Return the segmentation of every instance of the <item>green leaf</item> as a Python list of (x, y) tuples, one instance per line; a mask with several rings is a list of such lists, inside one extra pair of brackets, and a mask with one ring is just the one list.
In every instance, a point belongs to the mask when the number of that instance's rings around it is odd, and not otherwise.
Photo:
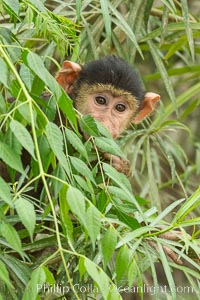
[[(151, 199), (152, 206), (157, 205), (155, 206), (159, 206), (161, 205), (159, 199), (159, 194), (158, 187), (157, 183), (155, 179), (155, 171), (153, 167), (152, 156), (151, 157), (150, 142), (148, 137), (145, 141), (145, 158), (147, 162), (147, 166), (149, 182), (149, 188)], [(159, 209), (161, 209), (160, 206)]]
[(47, 138), (52, 150), (53, 150), (54, 154), (59, 156), (60, 152), (61, 153), (65, 154), (63, 152), (64, 143), (63, 145), (63, 137), (61, 132), (58, 126), (55, 124), (51, 122), (49, 122), (46, 126), (46, 134)]
[(117, 213), (118, 219), (122, 222), (127, 225), (133, 230), (137, 229), (137, 228), (141, 227), (137, 220), (133, 217), (128, 215), (129, 214), (124, 213), (120, 210), (118, 210)]
[(117, 255), (116, 260), (116, 269), (117, 279), (118, 283), (120, 281), (127, 270), (127, 267), (129, 264), (130, 255), (128, 247), (125, 245), (121, 247)]
[(136, 261), (133, 259), (131, 263), (129, 264), (128, 271), (128, 281), (129, 287), (130, 289), (133, 285), (137, 277), (138, 272), (137, 268), (138, 268)]
[(81, 188), (87, 192), (92, 193), (90, 194), (94, 194), (94, 189), (93, 191), (92, 185), (88, 185), (88, 181), (87, 183), (86, 180), (82, 179), (84, 178), (78, 175), (74, 175), (74, 177), (76, 181), (80, 187)]
[(3, 4), (4, 2), (11, 10), (12, 11), (17, 15), (18, 15), (19, 11), (19, 1), (17, 0), (3, 0)]
[(95, 120), (99, 133), (104, 136), (110, 139), (112, 139), (112, 136), (110, 132), (105, 126), (104, 124), (99, 121), (95, 119)]
[(5, 138), (4, 140), (5, 144), (9, 145), (9, 147), (13, 149), (16, 153), (16, 154), (21, 155), (22, 151), (22, 147), (20, 143), (10, 128), (9, 126), (6, 131)]
[(121, 30), (127, 34), (130, 39), (131, 40), (138, 51), (141, 57), (143, 58), (143, 55), (141, 50), (139, 46), (135, 35), (132, 29), (126, 21), (124, 17), (123, 19), (122, 16), (119, 12), (114, 6), (111, 2), (109, 2), (109, 6), (112, 12), (115, 17), (116, 18), (112, 18), (113, 23), (115, 23)]
[(107, 188), (108, 192), (117, 197), (117, 198), (121, 198), (119, 199), (124, 200), (128, 202), (132, 203), (132, 202), (128, 194), (124, 193), (124, 190), (118, 187), (114, 186), (108, 186)]
[(185, 25), (187, 36), (189, 46), (193, 62), (195, 61), (195, 54), (194, 43), (192, 29), (190, 25), (190, 15), (189, 13), (187, 0), (181, 0), (181, 4), (183, 17), (184, 19)]
[[(91, 49), (92, 53), (92, 54), (96, 60), (97, 58), (98, 60), (98, 55), (96, 49), (96, 45), (93, 32), (92, 28), (93, 26), (92, 27), (88, 25), (88, 23), (84, 17), (82, 13), (82, 17), (81, 20), (83, 24), (84, 28), (85, 34), (87, 37), (88, 43), (86, 40), (86, 43), (90, 44)], [(83, 38), (84, 40), (84, 37)]]
[(117, 247), (121, 247), (121, 246), (126, 244), (130, 242), (131, 241), (135, 240), (135, 239), (145, 235), (145, 234), (150, 232), (150, 231), (154, 229), (154, 228), (147, 226), (139, 228), (138, 228), (131, 232), (126, 232), (128, 233), (124, 235), (122, 240), (118, 242)]
[(26, 52), (25, 51), (23, 56), (24, 60), (24, 63), (28, 64), (29, 67), (42, 81), (52, 90), (58, 100), (60, 98), (62, 94), (60, 86), (57, 83), (55, 79), (48, 71), (45, 67), (43, 62), (41, 58), (35, 53), (29, 51), (28, 53)]
[(67, 196), (67, 201), (69, 205), (71, 210), (78, 218), (80, 222), (84, 225), (86, 224), (86, 220), (85, 211), (86, 210), (85, 201), (83, 194), (77, 189), (72, 187), (68, 187), (70, 188), (67, 190), (66, 198)]
[(44, 284), (46, 279), (46, 275), (44, 270), (43, 267), (39, 267), (33, 271), (31, 275), (31, 278), (25, 290), (22, 300), (34, 300), (38, 299), (37, 296), (39, 294), (40, 290), (43, 290), (43, 284)]
[(110, 139), (106, 137), (95, 137), (95, 143), (97, 146), (99, 148), (104, 151), (112, 154), (117, 156), (124, 157), (124, 153), (121, 150), (117, 143), (112, 139)]
[[(22, 120), (25, 119), (27, 123), (27, 124), (31, 124), (30, 111), (29, 104), (27, 103), (23, 103), (23, 105), (18, 106), (18, 110), (22, 117)], [(32, 111), (33, 115), (34, 123), (38, 122), (36, 121), (36, 117), (39, 117), (39, 113), (37, 116), (36, 113), (34, 110)]]
[[(46, 172), (47, 171), (49, 166), (52, 159), (53, 154), (52, 152), (46, 136), (45, 135), (41, 135), (38, 139), (38, 144), (41, 158), (44, 171)], [(38, 164), (37, 165), (38, 167)]]
[(110, 287), (109, 282), (109, 278), (103, 271), (103, 270), (98, 267), (95, 263), (91, 261), (87, 258), (85, 258), (85, 262), (84, 262), (86, 269), (88, 273), (97, 284), (99, 287), (104, 298), (105, 299), (107, 299), (107, 296), (109, 292)]
[(184, 34), (184, 36), (181, 36), (176, 42), (171, 45), (167, 53), (165, 54), (164, 59), (165, 60), (167, 61), (168, 60), (180, 49), (187, 43), (187, 38)]
[(11, 195), (9, 186), (4, 180), (1, 176), (0, 179), (0, 198), (5, 202), (11, 207), (13, 207), (13, 204), (11, 200)]
[(52, 188), (54, 197), (57, 198), (58, 193), (59, 193), (62, 188), (64, 184), (58, 180), (56, 179), (58, 178), (63, 181), (67, 180), (66, 179), (66, 175), (63, 168), (60, 165), (60, 163), (58, 163), (54, 171), (53, 172), (53, 176), (55, 176), (55, 179), (52, 179)]
[(28, 52), (24, 51), (23, 58), (24, 63), (27, 64), (32, 71), (48, 86), (53, 93), (56, 98), (61, 109), (66, 115), (70, 122), (76, 126), (77, 125), (76, 116), (73, 107), (72, 102), (66, 94), (61, 88), (59, 84), (58, 84), (53, 76), (47, 71), (41, 58), (36, 54), (32, 52), (26, 53)]
[(33, 82), (34, 82), (34, 76), (30, 69), (24, 64), (22, 64), (20, 70), (20, 76), (25, 84), (29, 91), (31, 91)]
[(111, 41), (111, 19), (109, 14), (109, 10), (108, 1), (106, 0), (100, 0), (101, 8), (103, 16), (104, 23), (106, 32), (106, 40), (109, 48)]
[(163, 267), (166, 277), (168, 281), (169, 286), (171, 293), (172, 300), (176, 300), (176, 289), (174, 280), (172, 274), (170, 266), (165, 253), (162, 246), (159, 242), (157, 242), (158, 250)]
[(6, 102), (1, 92), (0, 95), (0, 114), (5, 114), (6, 112)]
[(7, 286), (13, 289), (14, 289), (14, 288), (11, 283), (11, 281), (9, 277), (9, 274), (3, 262), (0, 260), (0, 276), (1, 280), (3, 280), (6, 284)]
[(65, 128), (65, 131), (67, 139), (72, 146), (85, 158), (86, 158), (87, 161), (88, 159), (88, 155), (84, 145), (80, 138), (78, 137), (76, 133), (71, 130), (67, 128)]
[(36, 220), (36, 215), (35, 211), (34, 206), (32, 203), (25, 199), (21, 197), (19, 197), (15, 202), (14, 204), (18, 215), (21, 221), (28, 231), (32, 241), (33, 237), (33, 233), (35, 228)]
[[(111, 166), (107, 164), (103, 163), (103, 168), (107, 176), (113, 180), (123, 191), (125, 193), (125, 197), (127, 200), (127, 196), (129, 198), (129, 202), (130, 202), (135, 205), (135, 206), (140, 213), (143, 218), (144, 218), (143, 211), (142, 213), (141, 207), (134, 196), (132, 190), (132, 188), (128, 179), (124, 174), (118, 172)], [(145, 221), (145, 219), (142, 220)]]
[(91, 203), (86, 212), (86, 217), (85, 215), (86, 221), (86, 227), (92, 242), (93, 248), (94, 251), (95, 249), (95, 244), (98, 234), (99, 236), (101, 225), (101, 215), (97, 208), (96, 209)]
[(0, 233), (6, 240), (9, 244), (11, 248), (12, 248), (17, 252), (23, 257), (23, 253), (22, 248), (21, 241), (17, 232), (13, 226), (7, 223), (2, 222), (0, 225)]
[(8, 78), (9, 73), (7, 65), (4, 60), (0, 57), (0, 71), (1, 69), (0, 76), (0, 81), (7, 89), (8, 87), (9, 89)]
[(93, 119), (91, 115), (84, 115), (80, 120), (80, 126), (83, 132), (91, 136), (100, 136), (98, 128), (94, 118)]
[[(180, 107), (183, 106), (185, 103), (187, 107), (188, 101), (188, 99), (190, 99), (194, 97), (198, 97), (199, 92), (200, 88), (200, 84), (199, 82), (193, 85), (193, 86), (189, 88), (185, 91), (179, 96), (177, 98), (177, 107)], [(165, 109), (165, 113), (162, 121), (166, 120), (174, 111), (174, 106), (171, 102)], [(152, 127), (156, 127), (160, 121), (158, 117), (152, 124)]]
[(67, 120), (68, 119), (75, 127), (75, 128), (79, 127), (77, 125), (77, 120), (76, 115), (74, 110), (72, 101), (64, 91), (62, 89), (62, 95), (58, 100), (58, 105), (61, 110), (64, 114)]
[(45, 273), (46, 278), (46, 282), (48, 282), (52, 287), (55, 283), (55, 279), (54, 276), (50, 270), (45, 266), (42, 267)]
[(8, 145), (4, 143), (0, 142), (0, 158), (7, 164), (12, 168), (21, 173), (24, 174), (24, 172), (22, 164), (20, 157), (21, 156), (14, 151), (16, 150), (12, 148)]
[(115, 250), (117, 243), (117, 234), (115, 229), (111, 226), (110, 226), (104, 235), (101, 241), (101, 247), (103, 258), (105, 268), (106, 267), (112, 256)]
[(168, 75), (167, 71), (161, 58), (160, 55), (159, 51), (155, 44), (151, 41), (147, 41), (150, 51), (155, 63), (157, 68), (160, 73), (166, 88), (168, 94), (172, 102), (173, 106), (175, 110), (177, 109), (176, 100), (176, 98), (173, 87)]
[(77, 125), (76, 116), (73, 107), (72, 102), (66, 94), (61, 88), (59, 84), (57, 83), (55, 79), (46, 69), (42, 60), (38, 55), (34, 53), (29, 51), (29, 54), (25, 51), (23, 55), (23, 59), (25, 64), (28, 64), (29, 68), (48, 86), (53, 93), (56, 98), (61, 109), (66, 115), (70, 122), (76, 126)]
[(46, 136), (51, 148), (58, 159), (62, 167), (64, 168), (68, 175), (69, 176), (70, 174), (68, 161), (63, 151), (64, 144), (63, 143), (63, 137), (61, 132), (59, 128), (56, 124), (49, 122), (46, 126)]
[(110, 287), (109, 293), (106, 299), (107, 300), (121, 300), (123, 299), (121, 295), (120, 295), (117, 287), (115, 286), (111, 286), (113, 287)]
[(65, 186), (64, 185), (59, 194), (59, 204), (60, 210), (61, 222), (63, 229), (64, 234), (67, 236), (69, 244), (71, 241), (73, 241), (73, 225), (69, 212), (69, 206), (66, 200), (66, 195), (67, 187)]
[(181, 205), (180, 209), (177, 211), (175, 216), (173, 220), (173, 223), (176, 223), (181, 221), (192, 211), (197, 207), (200, 205), (200, 188), (198, 188), (185, 202), (185, 203)]
[(34, 146), (32, 138), (29, 132), (28, 131), (22, 124), (15, 120), (12, 120), (10, 124), (10, 127), (13, 133), (24, 148), (30, 153), (32, 157), (36, 160), (36, 158), (34, 152)]
[(126, 190), (131, 193), (132, 193), (132, 189), (129, 181), (127, 177), (123, 174), (119, 172), (114, 168), (108, 164), (104, 163), (103, 164), (103, 168), (107, 175), (124, 190)]
[(82, 278), (86, 271), (86, 269), (84, 263), (84, 259), (85, 258), (81, 257), (79, 259), (78, 267), (80, 275), (80, 278)]
[(71, 155), (70, 159), (73, 166), (76, 170), (76, 171), (80, 173), (85, 177), (92, 181), (95, 185), (95, 181), (93, 177), (92, 173), (85, 163), (80, 159), (75, 157), (72, 157)]
[(2, 260), (9, 269), (10, 273), (12, 272), (24, 285), (25, 286), (27, 286), (30, 276), (32, 272), (31, 268), (28, 267), (24, 262), (17, 258), (13, 256), (4, 254), (1, 258)]
[(162, 1), (174, 15), (176, 14), (176, 7), (173, 0), (162, 0)]
[(177, 200), (173, 202), (169, 205), (148, 225), (152, 227), (153, 227), (159, 224), (160, 221), (165, 219), (165, 217), (171, 213), (172, 214), (173, 214), (173, 210), (185, 200), (186, 199), (179, 199), (181, 200)]
[(30, 3), (32, 3), (32, 5), (40, 11), (44, 13), (46, 12), (46, 9), (44, 5), (43, 6), (43, 1), (39, 0), (29, 0)]

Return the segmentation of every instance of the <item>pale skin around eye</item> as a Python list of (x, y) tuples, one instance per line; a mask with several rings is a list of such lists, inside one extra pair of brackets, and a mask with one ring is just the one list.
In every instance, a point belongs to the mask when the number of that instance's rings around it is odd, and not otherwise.
[(88, 95), (87, 104), (84, 108), (83, 114), (89, 114), (96, 119), (102, 123), (112, 134), (113, 138), (117, 138), (120, 134), (130, 123), (132, 115), (132, 111), (129, 106), (129, 105), (123, 97), (124, 96), (115, 97), (108, 93), (101, 94), (94, 94)]

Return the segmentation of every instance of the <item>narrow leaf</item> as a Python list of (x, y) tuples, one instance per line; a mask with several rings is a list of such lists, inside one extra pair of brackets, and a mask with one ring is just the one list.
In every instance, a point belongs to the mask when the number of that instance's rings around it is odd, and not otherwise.
[(127, 214), (128, 213), (123, 213), (120, 209), (118, 212), (117, 210), (117, 215), (119, 220), (130, 227), (133, 231), (134, 230), (138, 228), (142, 226), (138, 223), (138, 222), (134, 217)]
[(0, 177), (0, 198), (5, 202), (12, 207), (13, 207), (13, 204), (11, 200), (11, 195), (9, 185), (4, 181), (2, 177)]
[(127, 270), (127, 266), (129, 265), (129, 255), (130, 255), (128, 247), (125, 245), (121, 247), (117, 255), (116, 262), (116, 271), (118, 283), (122, 278), (123, 276)]
[(160, 57), (159, 51), (157, 47), (156, 47), (152, 41), (147, 41), (150, 50), (153, 58), (158, 70), (160, 73), (162, 78), (165, 85), (165, 87), (171, 100), (175, 110), (177, 110), (176, 102), (176, 98), (172, 84), (170, 80), (166, 69), (161, 58)]
[(23, 63), (20, 69), (20, 76), (25, 84), (29, 91), (31, 91), (32, 85), (34, 80), (34, 76), (30, 69), (24, 64)]
[(20, 197), (15, 202), (15, 207), (18, 215), (21, 221), (28, 231), (31, 238), (31, 239), (33, 238), (33, 234), (36, 222), (36, 216), (34, 207), (32, 203), (27, 200)]
[(65, 128), (65, 130), (66, 136), (69, 142), (82, 156), (88, 160), (88, 155), (84, 145), (83, 144), (81, 140), (77, 135), (76, 133), (71, 130), (67, 128)]
[(131, 232), (129, 232), (125, 235), (123, 236), (123, 240), (119, 241), (117, 245), (117, 248), (121, 247), (121, 246), (126, 244), (131, 241), (135, 240), (135, 239), (145, 235), (145, 234), (150, 232), (154, 228), (147, 226), (143, 227), (142, 227), (135, 230)]
[[(103, 164), (103, 168), (107, 175), (116, 183), (124, 190), (128, 190), (126, 191), (132, 193), (132, 189), (129, 181), (127, 177), (123, 174), (119, 172), (114, 168), (108, 164), (104, 163)], [(131, 199), (130, 200), (131, 202)]]
[(21, 156), (14, 151), (16, 150), (12, 148), (8, 145), (4, 143), (0, 142), (0, 158), (7, 164), (12, 168), (19, 172), (23, 174), (24, 172), (22, 164), (20, 157)]
[(182, 12), (185, 24), (187, 37), (190, 50), (193, 62), (195, 61), (195, 54), (194, 43), (192, 29), (190, 25), (190, 19), (188, 5), (188, 1), (186, 0), (181, 0)]
[(106, 0), (100, 0), (101, 8), (103, 16), (104, 24), (105, 24), (106, 36), (106, 40), (108, 44), (108, 48), (110, 46), (111, 40), (111, 19), (109, 13), (108, 1)]
[(88, 208), (86, 212), (86, 227), (87, 229), (92, 242), (93, 248), (95, 251), (95, 244), (97, 237), (98, 236), (100, 232), (101, 222), (101, 216), (99, 211), (91, 204)]
[(46, 127), (46, 136), (50, 145), (50, 146), (54, 153), (57, 157), (62, 167), (64, 168), (68, 175), (70, 174), (68, 161), (63, 151), (64, 144), (63, 143), (63, 137), (61, 132), (59, 128), (56, 124), (49, 122)]
[(117, 243), (117, 236), (116, 231), (111, 225), (108, 230), (106, 232), (101, 241), (101, 248), (104, 262), (104, 266), (107, 266), (107, 264), (110, 260), (115, 250)]
[(51, 148), (56, 155), (60, 153), (63, 153), (63, 137), (61, 132), (58, 126), (55, 124), (51, 122), (49, 122), (46, 126), (46, 135), (49, 143), (51, 147)]
[(23, 256), (21, 241), (17, 232), (13, 226), (7, 223), (2, 222), (0, 225), (0, 232), (1, 234), (9, 244), (11, 248), (12, 248), (22, 256)]
[(19, 12), (19, 1), (17, 0), (3, 0), (4, 4), (5, 3), (17, 16)]
[(137, 276), (138, 272), (137, 268), (137, 264), (135, 260), (133, 259), (131, 263), (129, 264), (128, 271), (128, 279), (129, 287), (130, 289), (133, 285)]
[(95, 143), (97, 146), (99, 148), (104, 151), (112, 154), (117, 156), (124, 157), (124, 153), (122, 152), (120, 148), (115, 141), (109, 138), (103, 137), (96, 137), (95, 139)]
[(31, 268), (21, 260), (20, 259), (10, 255), (9, 254), (7, 255), (3, 254), (5, 255), (1, 256), (1, 259), (9, 269), (10, 273), (13, 272), (17, 277), (24, 285), (25, 287), (28, 283), (30, 278), (30, 275), (32, 272)]
[(164, 220), (166, 216), (170, 213), (173, 214), (173, 210), (185, 200), (186, 199), (179, 199), (181, 200), (177, 200), (173, 202), (169, 205), (149, 224), (149, 226), (154, 227), (154, 226), (159, 224), (159, 221)]
[(10, 124), (10, 127), (13, 133), (24, 148), (30, 153), (32, 157), (36, 160), (36, 158), (34, 152), (34, 146), (32, 138), (29, 132), (28, 131), (22, 124), (15, 120), (12, 120)]
[(169, 262), (167, 260), (166, 255), (163, 249), (163, 248), (159, 242), (157, 243), (159, 254), (160, 254), (160, 258), (162, 263), (165, 274), (168, 281), (170, 290), (171, 290), (171, 294), (172, 300), (176, 300), (176, 291), (175, 284), (170, 267)]
[(92, 278), (98, 285), (105, 300), (106, 298), (107, 300), (107, 296), (109, 292), (110, 287), (109, 282), (109, 277), (104, 273), (102, 269), (101, 269), (93, 262), (86, 258), (85, 259), (85, 266), (88, 273)]
[(13, 287), (11, 283), (11, 281), (9, 277), (9, 274), (3, 262), (0, 260), (0, 279), (5, 282), (8, 287), (13, 288)]
[(25, 290), (22, 300), (34, 300), (38, 299), (37, 295), (39, 294), (40, 290), (44, 289), (43, 288), (43, 284), (45, 283), (46, 277), (45, 271), (44, 271), (42, 267), (39, 267), (32, 272), (30, 281), (29, 282)]
[(78, 218), (80, 222), (81, 222), (84, 226), (86, 221), (85, 210), (85, 200), (83, 195), (78, 189), (71, 187), (69, 187), (66, 197), (67, 197), (67, 201), (69, 205), (71, 210)]
[(112, 20), (121, 30), (127, 34), (140, 54), (140, 55), (143, 59), (143, 55), (141, 50), (138, 44), (136, 37), (128, 23), (126, 22), (125, 18), (122, 18), (121, 14), (119, 12), (114, 6), (111, 2), (109, 2), (109, 6), (112, 11), (112, 12), (115, 17), (116, 18), (112, 18)]
[(4, 60), (0, 57), (0, 71), (1, 69), (0, 76), (0, 82), (7, 88), (9, 88), (8, 80), (8, 76), (9, 74), (7, 65)]
[(98, 128), (96, 123), (94, 119), (95, 118), (91, 118), (93, 117), (89, 115), (85, 115), (81, 118), (80, 123), (80, 124), (82, 131), (86, 133), (91, 136), (100, 136)]
[(76, 171), (80, 173), (85, 177), (92, 181), (95, 185), (95, 181), (93, 177), (92, 173), (85, 163), (82, 160), (75, 157), (70, 157), (71, 162), (73, 166), (76, 170)]
[[(42, 60), (38, 55), (34, 53), (29, 51), (28, 54), (25, 50), (23, 57), (24, 63), (27, 64), (32, 71), (49, 87), (55, 96), (61, 109), (66, 115), (70, 122), (76, 126), (77, 122), (75, 112), (73, 108), (72, 102), (65, 92), (64, 91), (56, 81), (54, 77), (49, 73), (47, 69), (46, 69)], [(38, 0), (38, 4), (43, 6), (43, 5), (40, 0), (39, 2)], [(34, 5), (36, 1), (34, 0)]]
[(45, 67), (43, 62), (41, 58), (36, 53), (30, 52), (24, 52), (24, 57), (23, 55), (24, 61), (27, 65), (28, 63), (29, 68), (44, 82), (47, 86), (51, 88), (58, 100), (62, 94), (61, 90), (55, 79), (48, 71)]

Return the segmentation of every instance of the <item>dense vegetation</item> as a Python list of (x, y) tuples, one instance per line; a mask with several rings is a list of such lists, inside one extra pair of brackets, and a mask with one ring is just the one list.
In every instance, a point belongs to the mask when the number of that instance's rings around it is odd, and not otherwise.
[[(0, 299), (122, 299), (121, 292), (130, 290), (132, 298), (136, 294), (143, 298), (152, 295), (153, 299), (200, 299), (199, 291), (200, 269), (199, 263), (200, 203), (200, 144), (199, 140), (200, 90), (200, 48), (199, 44), (200, 22), (197, 17), (198, 1), (175, 0), (111, 1), (78, 1), (4, 0), (0, 5), (1, 16), (0, 21), (0, 164), (2, 176), (0, 180)], [(105, 128), (88, 116), (82, 117), (74, 109), (71, 101), (53, 77), (65, 58), (82, 63), (111, 53), (121, 56), (131, 64), (135, 64), (142, 77), (146, 90), (160, 93), (162, 100), (155, 114), (141, 124), (130, 128), (119, 141), (113, 141)], [(129, 157), (133, 172), (130, 180), (102, 160), (102, 151)], [(160, 238), (159, 234), (174, 229), (181, 230), (183, 238), (177, 242)], [(179, 266), (167, 257), (163, 246), (172, 250), (182, 258), (184, 264)], [(45, 102), (41, 96), (44, 91), (52, 94)], [(83, 130), (90, 137), (87, 141), (80, 135)], [(190, 286), (188, 293), (176, 288)], [(149, 245), (149, 241), (156, 243), (158, 251)], [(165, 225), (164, 229), (159, 229), (161, 225)]]

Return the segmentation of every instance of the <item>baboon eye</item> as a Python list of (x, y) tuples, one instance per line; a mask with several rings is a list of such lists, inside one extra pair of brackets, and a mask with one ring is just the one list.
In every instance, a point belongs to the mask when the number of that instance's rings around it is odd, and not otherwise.
[(120, 103), (116, 105), (115, 108), (118, 112), (124, 112), (126, 110), (126, 106), (124, 104)]
[(101, 96), (96, 96), (95, 98), (95, 102), (99, 105), (105, 105), (106, 104), (106, 100), (105, 97)]

